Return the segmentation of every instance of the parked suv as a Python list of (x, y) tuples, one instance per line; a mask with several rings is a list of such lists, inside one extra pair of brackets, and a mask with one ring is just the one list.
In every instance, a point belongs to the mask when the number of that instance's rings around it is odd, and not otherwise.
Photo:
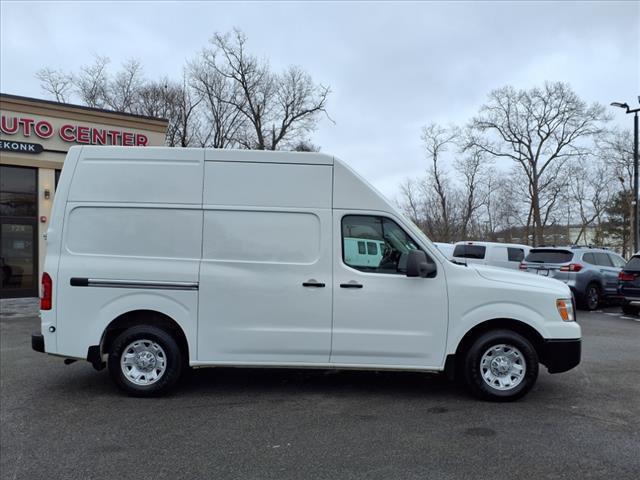
[(572, 291), (580, 308), (591, 310), (597, 309), (604, 301), (618, 296), (618, 275), (626, 261), (620, 256), (605, 249), (579, 246), (571, 247), (544, 247), (532, 249), (520, 265), (520, 270), (557, 279), (568, 285)]
[(622, 309), (624, 313), (637, 315), (640, 311), (640, 252), (636, 252), (619, 273), (618, 280), (618, 294), (624, 299), (624, 303)]

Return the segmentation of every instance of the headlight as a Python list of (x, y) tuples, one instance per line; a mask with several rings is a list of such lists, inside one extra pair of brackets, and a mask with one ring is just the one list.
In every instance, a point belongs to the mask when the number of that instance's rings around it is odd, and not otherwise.
[(575, 321), (575, 317), (574, 313), (573, 304), (571, 299), (557, 299), (556, 302), (557, 309), (563, 321)]

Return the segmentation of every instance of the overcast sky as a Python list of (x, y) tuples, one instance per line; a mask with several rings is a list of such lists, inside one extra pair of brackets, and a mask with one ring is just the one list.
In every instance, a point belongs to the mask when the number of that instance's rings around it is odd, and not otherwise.
[[(323, 119), (312, 139), (324, 151), (347, 161), (385, 194), (393, 199), (403, 178), (419, 176), (426, 166), (420, 142), (420, 127), (430, 121), (464, 123), (476, 112), (490, 90), (508, 84), (525, 89), (548, 80), (567, 81), (584, 100), (608, 104), (612, 101), (636, 102), (640, 91), (640, 2), (406, 2), (230, 3), (198, 2), (12, 2), (1, 0), (0, 90), (4, 93), (40, 97), (44, 95), (33, 73), (45, 66), (76, 71), (96, 54), (110, 56), (114, 68), (127, 58), (141, 59), (147, 77), (179, 77), (186, 61), (200, 52), (215, 31), (224, 32), (238, 26), (248, 35), (250, 52), (267, 57), (276, 71), (290, 64), (302, 65), (315, 80), (332, 88), (328, 109), (336, 124)], [(631, 118), (618, 111), (615, 122), (630, 127)]]

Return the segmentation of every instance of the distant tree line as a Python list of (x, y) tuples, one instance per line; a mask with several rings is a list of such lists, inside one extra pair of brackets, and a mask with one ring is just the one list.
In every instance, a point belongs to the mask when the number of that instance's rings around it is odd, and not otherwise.
[(87, 106), (168, 119), (169, 123), (166, 139), (167, 145), (224, 148), (247, 148), (263, 150), (317, 150), (308, 137), (315, 129), (321, 115), (327, 115), (326, 107), (330, 88), (314, 82), (310, 75), (298, 66), (290, 66), (282, 72), (273, 72), (267, 60), (258, 58), (247, 51), (247, 36), (241, 31), (236, 29), (226, 34), (216, 33), (205, 48), (186, 64), (181, 80), (165, 78), (150, 80), (144, 76), (143, 65), (137, 60), (127, 60), (115, 74), (109, 71), (110, 59), (104, 56), (96, 56), (91, 64), (82, 66), (76, 73), (46, 67), (36, 73), (43, 90), (59, 102), (79, 102)]
[(400, 187), (400, 206), (434, 241), (450, 242), (474, 239), (512, 241), (534, 245), (570, 242), (566, 234), (571, 226), (575, 234), (574, 243), (585, 244), (588, 230), (596, 231), (590, 237), (600, 244), (606, 244), (628, 255), (631, 248), (630, 222), (632, 207), (632, 137), (630, 131), (607, 127), (611, 118), (600, 104), (586, 104), (565, 82), (547, 82), (543, 86), (521, 91), (509, 86), (492, 91), (475, 116), (464, 126), (429, 124), (422, 129), (422, 139), (426, 160), (426, 173), (421, 178), (407, 179)]

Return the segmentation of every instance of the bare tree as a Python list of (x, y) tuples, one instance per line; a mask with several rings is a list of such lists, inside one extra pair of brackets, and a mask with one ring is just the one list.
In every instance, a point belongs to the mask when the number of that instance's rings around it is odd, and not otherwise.
[(79, 75), (74, 76), (74, 84), (78, 95), (83, 103), (90, 107), (103, 108), (106, 104), (108, 77), (107, 67), (110, 62), (108, 57), (95, 55), (93, 64), (81, 66)]
[(181, 84), (165, 78), (157, 82), (147, 82), (137, 90), (137, 101), (134, 113), (149, 116), (168, 119), (168, 125), (166, 135), (166, 145), (171, 146), (189, 146), (195, 143), (200, 144), (197, 140), (200, 133), (198, 121), (195, 111), (199, 100), (194, 100), (185, 83)]
[(400, 189), (401, 197), (398, 203), (401, 209), (409, 219), (424, 231), (425, 227), (422, 216), (422, 209), (419, 188), (416, 181), (411, 179), (407, 179), (401, 184)]
[(491, 156), (512, 159), (526, 176), (530, 210), (530, 222), (533, 226), (533, 242), (535, 246), (543, 241), (545, 227), (552, 217), (560, 189), (555, 181), (564, 164), (569, 160), (585, 153), (586, 140), (602, 131), (604, 122), (608, 119), (601, 104), (586, 105), (567, 84), (559, 82), (546, 82), (542, 88), (533, 88), (529, 90), (516, 90), (511, 87), (505, 87), (491, 92), (487, 103), (481, 107), (479, 114), (472, 120), (471, 126), (476, 134), (470, 136), (467, 147), (479, 148)]
[(436, 204), (429, 203), (437, 220), (440, 240), (450, 243), (452, 235), (452, 224), (453, 204), (449, 180), (441, 165), (441, 157), (450, 145), (454, 144), (459, 135), (459, 130), (455, 127), (445, 128), (435, 123), (431, 123), (423, 128), (421, 137), (424, 145), (426, 156), (430, 164), (428, 182), (424, 185), (426, 198), (430, 197), (433, 192), (435, 196)]
[(141, 63), (134, 59), (130, 59), (123, 64), (121, 70), (111, 79), (107, 77), (104, 99), (107, 106), (113, 110), (132, 114), (135, 110), (139, 92), (143, 85), (142, 68)]
[(485, 153), (480, 149), (470, 149), (467, 155), (459, 157), (455, 162), (455, 169), (462, 180), (462, 204), (460, 210), (460, 238), (467, 239), (471, 224), (474, 220), (480, 210), (489, 200), (489, 196), (492, 188), (491, 179), (487, 168), (490, 161)]
[(276, 108), (274, 110), (274, 115), (271, 119), (270, 138), (271, 149), (275, 149), (281, 142), (290, 146), (317, 128), (318, 114), (327, 114), (325, 107), (330, 90), (327, 86), (315, 85), (310, 75), (297, 66), (291, 66), (281, 75), (277, 76)]
[(227, 79), (237, 88), (240, 94), (226, 100), (242, 114), (251, 128), (243, 131), (244, 135), (239, 136), (238, 140), (241, 145), (248, 148), (276, 150), (287, 144), (295, 143), (300, 137), (314, 130), (318, 114), (325, 113), (329, 88), (314, 83), (309, 75), (298, 67), (291, 67), (281, 75), (272, 73), (268, 62), (246, 53), (246, 36), (237, 28), (232, 34), (215, 34), (211, 41), (213, 48), (204, 53), (214, 60), (211, 65), (218, 74)]
[(167, 131), (167, 145), (174, 146), (187, 147), (199, 143), (201, 128), (201, 121), (198, 117), (198, 107), (202, 99), (193, 94), (187, 83), (186, 72), (183, 72), (183, 79), (182, 84), (175, 83), (172, 85), (173, 91), (174, 110), (172, 111), (172, 115), (169, 119), (169, 127)]
[(296, 143), (291, 145), (291, 150), (295, 152), (320, 152), (320, 146), (314, 144), (309, 140), (305, 140), (301, 139)]
[(193, 145), (218, 148), (289, 149), (317, 151), (318, 147), (309, 142), (309, 134), (315, 130), (320, 115), (325, 114), (329, 88), (313, 82), (309, 74), (299, 67), (293, 65), (279, 75), (272, 72), (267, 61), (258, 59), (245, 51), (246, 37), (239, 29), (232, 33), (214, 35), (209, 46), (189, 66), (180, 83), (166, 79), (155, 82), (144, 78), (141, 62), (128, 59), (113, 76), (108, 71), (109, 57), (95, 55), (93, 63), (81, 66), (77, 74), (44, 68), (36, 73), (42, 88), (59, 102), (68, 102), (72, 96), (86, 106), (160, 117), (168, 119), (167, 144), (185, 146)]
[(603, 215), (610, 203), (615, 192), (611, 170), (606, 163), (597, 158), (592, 158), (574, 162), (571, 166), (568, 185), (569, 195), (575, 206), (580, 219), (580, 229), (574, 243), (579, 244), (589, 226), (599, 227), (603, 222)]
[(189, 64), (190, 83), (195, 92), (203, 101), (201, 110), (204, 118), (201, 140), (202, 145), (217, 148), (227, 148), (238, 144), (238, 139), (245, 136), (243, 133), (247, 125), (247, 118), (237, 106), (243, 102), (243, 96), (239, 85), (220, 73), (215, 65), (215, 54), (210, 50), (204, 50), (199, 58)]
[(74, 81), (73, 76), (59, 69), (58, 70), (46, 67), (36, 71), (35, 77), (40, 81), (42, 90), (53, 96), (57, 102), (66, 103), (72, 93), (74, 86)]
[[(620, 185), (621, 191), (611, 199), (611, 203), (617, 202), (616, 206), (610, 205), (609, 208), (617, 214), (620, 206), (626, 204), (628, 209), (627, 219), (633, 219), (633, 180), (633, 139), (631, 131), (614, 128), (606, 131), (596, 138), (597, 155), (602, 162), (609, 167), (615, 185)], [(632, 243), (633, 235), (623, 228), (621, 236), (622, 242), (621, 248), (624, 255), (633, 248)]]

